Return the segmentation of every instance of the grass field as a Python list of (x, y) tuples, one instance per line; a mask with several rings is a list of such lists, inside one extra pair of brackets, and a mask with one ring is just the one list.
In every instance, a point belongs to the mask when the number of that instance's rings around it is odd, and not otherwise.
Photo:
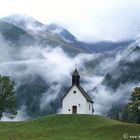
[[(87, 115), (51, 115), (49, 116), (40, 118), (33, 120), (21, 122), (0, 122), (0, 140), (123, 140), (128, 139), (132, 140), (135, 139), (139, 139), (137, 138), (140, 134), (140, 125), (125, 123), (109, 119), (99, 116), (93, 115), (95, 116)], [(126, 138), (123, 137), (124, 133)], [(135, 138), (131, 138), (134, 137), (135, 136)]]

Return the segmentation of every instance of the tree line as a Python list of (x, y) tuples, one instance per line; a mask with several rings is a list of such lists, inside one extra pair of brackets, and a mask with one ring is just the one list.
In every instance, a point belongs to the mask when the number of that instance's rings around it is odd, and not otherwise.
[[(17, 112), (17, 101), (16, 94), (15, 83), (10, 77), (6, 76), (1, 76), (0, 74), (0, 121), (3, 116), (7, 116), (7, 117), (12, 119), (16, 116)], [(115, 119), (127, 122), (139, 123), (140, 125), (140, 87), (135, 87), (130, 98), (130, 100), (128, 104), (124, 107), (123, 103), (122, 105), (115, 105), (111, 110), (109, 115), (108, 116), (114, 119)]]

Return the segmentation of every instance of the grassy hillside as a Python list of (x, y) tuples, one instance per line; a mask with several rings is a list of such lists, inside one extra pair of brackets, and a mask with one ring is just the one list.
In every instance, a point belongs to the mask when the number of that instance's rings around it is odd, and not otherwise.
[[(80, 115), (53, 115), (55, 116), (50, 116), (39, 118), (39, 119), (22, 122), (0, 122), (0, 140), (124, 140), (123, 135), (125, 133), (127, 133), (132, 136), (139, 136), (140, 134), (140, 125), (124, 123), (109, 119), (100, 116)], [(132, 137), (131, 140), (133, 139)]]

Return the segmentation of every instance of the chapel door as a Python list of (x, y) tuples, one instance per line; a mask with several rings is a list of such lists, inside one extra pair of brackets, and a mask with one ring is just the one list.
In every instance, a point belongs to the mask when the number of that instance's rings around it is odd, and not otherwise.
[(72, 106), (72, 114), (77, 114), (77, 106)]

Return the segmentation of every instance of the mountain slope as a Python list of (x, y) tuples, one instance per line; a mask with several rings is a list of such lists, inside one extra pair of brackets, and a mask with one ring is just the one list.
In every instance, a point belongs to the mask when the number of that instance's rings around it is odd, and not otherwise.
[(58, 24), (51, 24), (47, 26), (47, 31), (51, 32), (60, 36), (66, 41), (72, 43), (72, 42), (76, 42), (77, 41), (76, 37), (72, 35), (69, 31), (62, 27), (57, 25)]
[[(85, 49), (79, 48), (78, 48), (74, 46), (68, 41), (68, 37), (71, 37), (70, 40), (73, 40), (71, 39), (75, 37), (71, 34), (65, 29), (58, 26), (52, 25), (54, 24), (48, 25), (43, 24), (31, 17), (26, 15), (13, 15), (11, 16), (10, 16), (0, 19), (1, 22), (5, 22), (11, 24), (20, 29), (26, 32), (31, 36), (33, 36), (36, 40), (36, 42), (38, 46), (47, 47), (47, 45), (53, 47), (60, 47), (66, 52), (71, 55), (76, 55), (76, 54), (85, 52)], [(61, 28), (61, 32), (59, 33), (55, 31), (58, 30), (59, 30), (59, 32)], [(17, 34), (17, 38), (19, 35), (20, 34)], [(16, 30), (12, 31), (15, 32), (16, 32)], [(8, 27), (7, 31), (9, 29)], [(2, 26), (1, 28), (3, 28)], [(66, 40), (65, 38), (66, 36)]]
[(103, 41), (95, 43), (84, 43), (84, 42), (81, 44), (82, 46), (87, 48), (88, 50), (96, 52), (102, 52), (116, 50), (123, 49), (127, 47), (127, 46), (133, 42), (133, 40), (128, 40), (126, 41), (115, 42), (107, 41)]
[[(53, 75), (50, 77), (51, 72), (58, 72), (56, 76), (61, 74), (63, 70), (62, 65), (67, 67), (67, 63), (70, 59), (72, 65), (69, 68), (74, 66), (76, 62), (80, 68), (81, 73), (85, 73), (85, 78), (83, 82), (87, 86), (87, 90), (93, 89), (97, 79), (93, 80), (95, 76), (103, 77), (106, 75), (103, 82), (100, 84), (104, 84), (108, 88), (119, 88), (121, 84), (125, 84), (129, 81), (134, 83), (140, 81), (140, 76), (139, 65), (140, 61), (130, 62), (129, 61), (134, 52), (128, 56), (124, 58), (117, 65), (112, 65), (115, 59), (119, 48), (123, 48), (123, 45), (127, 46), (127, 42), (123, 44), (109, 42), (102, 42), (90, 44), (77, 41), (74, 36), (67, 31), (62, 28), (55, 25), (45, 25), (29, 17), (25, 18), (21, 17), (20, 16), (18, 24), (16, 21), (18, 21), (18, 17), (7, 17), (6, 22), (0, 22), (0, 28), (6, 40), (10, 41), (21, 46), (27, 45), (25, 43), (31, 37), (35, 38), (35, 45), (33, 45), (31, 41), (31, 46), (24, 47), (19, 50), (12, 50), (12, 45), (9, 46), (10, 50), (5, 47), (1, 45), (1, 61), (5, 60), (12, 61), (7, 64), (1, 64), (0, 69), (1, 74), (8, 75), (12, 77), (18, 85), (17, 90), (18, 107), (26, 106), (27, 114), (31, 117), (36, 117), (42, 115), (51, 114), (56, 113), (60, 106), (60, 100), (59, 102), (60, 95), (64, 93), (66, 89), (66, 84), (68, 80), (61, 82), (61, 79), (67, 75), (64, 74), (56, 83), (56, 79), (52, 80), (55, 76)], [(44, 105), (43, 112), (40, 108), (42, 96), (46, 95), (45, 96), (46, 99), (50, 98), (50, 96), (55, 90), (50, 87), (54, 87), (58, 86), (60, 90), (56, 90), (58, 96), (52, 99)], [(84, 61), (86, 57), (82, 54), (78, 55), (76, 54), (96, 51), (102, 53), (100, 54), (93, 53), (92, 58), (85, 62)], [(56, 62), (50, 61), (51, 64), (49, 64), (49, 56), (51, 60), (61, 59), (61, 62), (58, 61), (58, 67)], [(53, 48), (57, 47), (63, 48), (64, 52), (60, 50), (54, 49)], [(22, 43), (20, 37), (25, 34), (25, 38)], [(104, 51), (112, 50), (112, 48), (116, 50), (104, 53)], [(97, 97), (93, 90), (91, 91), (92, 95)], [(120, 49), (121, 54), (127, 47), (123, 49)], [(123, 95), (120, 101), (124, 103)], [(118, 94), (123, 94), (121, 89)], [(44, 53), (48, 50), (45, 48), (50, 48), (47, 53)], [(102, 92), (100, 86), (99, 88), (99, 92)], [(96, 104), (97, 99), (93, 98)], [(122, 74), (118, 75), (119, 71)], [(112, 78), (106, 77), (109, 75)], [(6, 56), (4, 52), (8, 53)], [(62, 38), (62, 32), (64, 33)], [(128, 96), (130, 95), (131, 89)], [(65, 56), (65, 51), (67, 53)], [(62, 31), (66, 31), (65, 33)], [(13, 61), (15, 61), (13, 65)], [(25, 28), (30, 27), (32, 28)]]
[(106, 75), (104, 80), (103, 83), (104, 84), (108, 87), (112, 87), (110, 88), (114, 89), (118, 88), (121, 84), (132, 83), (139, 83), (140, 79), (140, 64), (139, 66), (140, 62), (140, 47), (138, 46), (134, 47), (129, 51), (131, 52), (129, 52), (123, 57), (122, 58), (114, 68)]
[(124, 140), (124, 137), (129, 139), (129, 136), (139, 136), (140, 129), (140, 125), (124, 123), (109, 119), (100, 116), (84, 115), (53, 115), (55, 116), (50, 116), (39, 118), (39, 119), (22, 122), (0, 122), (0, 139), (5, 140), (13, 139), (28, 140), (60, 140), (64, 139), (71, 140), (119, 140)]
[(35, 41), (34, 37), (33, 37), (30, 35), (25, 31), (10, 23), (5, 22), (1, 21), (0, 22), (0, 32), (3, 36), (5, 40), (7, 40), (16, 45), (21, 46), (26, 45), (30, 45), (34, 43)]
[(76, 51), (76, 53), (81, 52), (91, 53), (92, 52), (101, 52), (119, 49), (122, 49), (129, 45), (133, 40), (131, 40), (119, 42), (103, 41), (95, 43), (89, 43), (80, 41), (71, 33), (66, 29), (61, 26), (56, 24), (52, 24), (46, 25), (42, 23), (27, 15), (13, 15), (2, 18), (1, 20), (6, 22), (11, 23), (20, 28), (24, 30), (33, 36), (37, 39), (39, 39), (39, 44), (42, 43), (45, 45), (48, 44), (56, 46), (60, 46), (65, 50), (68, 52), (68, 51), (72, 50), (73, 52)]
[(43, 24), (31, 17), (25, 14), (22, 15), (18, 14), (14, 14), (16, 15), (12, 15), (4, 17), (0, 20), (13, 24), (18, 27), (22, 29), (28, 31), (26, 30), (30, 30), (30, 28), (35, 27), (33, 28), (38, 27), (42, 27), (45, 25)]
[(52, 24), (46, 25), (27, 15), (10, 15), (12, 16), (8, 16), (1, 19), (3, 21), (13, 24), (18, 27), (29, 32), (33, 29), (37, 31), (43, 31), (44, 29), (44, 32), (48, 32), (59, 36), (63, 38), (66, 41), (71, 42), (75, 42), (76, 40), (76, 39), (69, 31), (62, 27), (56, 24)]

